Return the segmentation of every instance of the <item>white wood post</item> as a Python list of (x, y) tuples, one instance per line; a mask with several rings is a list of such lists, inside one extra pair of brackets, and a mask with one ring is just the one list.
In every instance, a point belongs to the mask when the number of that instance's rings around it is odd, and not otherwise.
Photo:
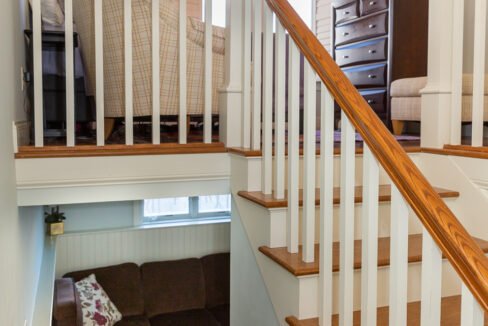
[(421, 110), (421, 147), (441, 148), (450, 141), (451, 135), (451, 115), (450, 111), (452, 98), (451, 91), (452, 84), (451, 80), (453, 39), (452, 35), (453, 13), (453, 1), (459, 0), (429, 0), (429, 26), (428, 49), (428, 85), (421, 91), (422, 97), (422, 108), (427, 108)]
[(333, 294), (333, 275), (332, 271), (333, 261), (333, 190), (334, 186), (333, 182), (334, 168), (334, 99), (322, 82), (321, 84), (321, 127), (320, 154), (321, 158), (320, 165), (320, 235), (320, 262), (319, 273), (320, 280), (319, 293), (320, 297), (319, 316), (319, 324), (322, 326), (330, 326), (332, 322)]
[(66, 142), (68, 147), (73, 147), (75, 144), (75, 87), (74, 80), (75, 82), (74, 69), (74, 48), (73, 25), (73, 7), (72, 0), (65, 0), (65, 52), (66, 86)]
[(361, 222), (362, 228), (362, 259), (361, 282), (361, 325), (368, 326), (372, 326), (376, 325), (377, 306), (377, 267), (378, 245), (378, 203), (379, 181), (379, 165), (368, 146), (364, 143), (363, 166), (363, 199), (362, 218)]
[(94, 5), (95, 43), (96, 80), (96, 110), (97, 146), (104, 146), (105, 142), (104, 119), (104, 79), (103, 36), (103, 0), (95, 0)]
[(461, 315), (461, 326), (484, 326), (484, 311), (474, 297), (468, 288), (463, 284), (462, 287), (462, 292)]
[(274, 62), (275, 70), (274, 82), (275, 86), (275, 121), (274, 125), (275, 141), (274, 172), (275, 176), (274, 181), (274, 196), (278, 199), (284, 199), (285, 195), (285, 187), (284, 183), (285, 177), (285, 120), (286, 106), (285, 108), (286, 86), (286, 37), (285, 30), (277, 18), (276, 21), (275, 46), (275, 58)]
[(272, 104), (273, 97), (273, 14), (268, 6), (264, 4), (264, 12), (263, 57), (263, 130), (262, 159), (262, 192), (265, 194), (272, 194), (272, 179), (273, 175), (272, 166), (272, 153), (273, 141), (272, 137), (273, 129), (273, 102)]
[(441, 319), (441, 300), (442, 278), (442, 253), (426, 229), (424, 228), (423, 232), (422, 249), (422, 267), (421, 290), (421, 326), (436, 326), (440, 325)]
[(44, 114), (43, 109), (43, 85), (42, 40), (42, 29), (41, 6), (41, 0), (33, 0), (32, 5), (33, 35), (32, 39), (33, 45), (33, 58), (34, 80), (34, 122), (35, 144), (36, 147), (44, 147), (44, 129), (43, 118)]
[(244, 6), (243, 11), (244, 15), (243, 22), (243, 78), (242, 113), (242, 147), (248, 149), (250, 148), (251, 140), (251, 72), (252, 68), (251, 61), (251, 30), (252, 18), (251, 1), (244, 1), (243, 6)]
[(219, 92), (219, 114), (220, 122), (219, 126), (220, 132), (220, 140), (228, 147), (242, 147), (242, 124), (241, 120), (242, 114), (242, 94), (243, 50), (242, 32), (243, 24), (243, 10), (244, 0), (227, 0), (226, 5), (226, 10), (225, 69), (225, 88)]
[(152, 100), (153, 107), (152, 114), (152, 138), (153, 144), (157, 145), (160, 144), (160, 0), (152, 0)]
[(340, 209), (340, 274), (339, 272), (340, 286), (339, 319), (339, 325), (349, 326), (353, 326), (353, 299), (354, 287), (353, 283), (354, 267), (354, 232), (355, 216), (354, 212), (355, 176), (355, 131), (353, 126), (343, 111), (341, 113), (342, 128), (341, 139), (341, 178)]
[(287, 227), (287, 246), (290, 253), (298, 253), (299, 223), (299, 161), (300, 157), (299, 150), (299, 134), (300, 112), (300, 97), (299, 93), (300, 87), (300, 54), (293, 40), (290, 39), (289, 49), (288, 78), (288, 196)]
[(187, 144), (187, 39), (187, 0), (183, 0), (179, 2), (179, 38), (178, 36), (179, 44), (179, 114), (179, 122), (178, 126), (179, 134), (179, 144)]
[(453, 7), (452, 36), (452, 82), (451, 117), (451, 134), (450, 143), (453, 145), (458, 145), (461, 143), (462, 119), (462, 88), (463, 76), (464, 28), (464, 0), (453, 1)]
[(303, 253), (303, 260), (308, 263), (314, 261), (315, 227), (315, 201), (316, 191), (315, 187), (316, 155), (316, 75), (308, 61), (305, 61), (304, 84), (304, 125), (303, 146), (304, 150), (303, 167), (303, 208), (302, 231)]
[(252, 103), (252, 150), (259, 150), (261, 147), (261, 84), (262, 78), (261, 79), (262, 60), (262, 16), (263, 4), (262, 0), (253, 0), (253, 9), (254, 13), (253, 24), (253, 42), (252, 46), (253, 50), (252, 58), (253, 58)]
[(132, 0), (124, 0), (124, 48), (125, 70), (125, 133), (126, 145), (133, 145), (133, 68), (133, 63), (132, 56), (133, 52), (132, 47)]

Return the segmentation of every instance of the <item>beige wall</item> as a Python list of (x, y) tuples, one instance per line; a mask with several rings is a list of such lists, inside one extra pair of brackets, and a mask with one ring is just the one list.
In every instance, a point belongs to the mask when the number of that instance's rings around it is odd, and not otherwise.
[(331, 50), (330, 46), (331, 42), (331, 0), (316, 0), (316, 16), (317, 36), (321, 42), (330, 53)]

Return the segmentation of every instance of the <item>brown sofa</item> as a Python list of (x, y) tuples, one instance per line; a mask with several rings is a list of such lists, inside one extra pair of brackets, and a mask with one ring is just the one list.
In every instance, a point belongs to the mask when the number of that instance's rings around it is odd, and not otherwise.
[(116, 326), (228, 326), (230, 322), (229, 314), (230, 294), (230, 257), (228, 253), (205, 256), (199, 260), (195, 258), (182, 260), (146, 263), (140, 266), (130, 263), (69, 273), (61, 279), (56, 281), (53, 316), (53, 325), (59, 326), (70, 325), (82, 325), (80, 314), (81, 310), (74, 286), (74, 282), (81, 280), (93, 273), (110, 298), (124, 317)]

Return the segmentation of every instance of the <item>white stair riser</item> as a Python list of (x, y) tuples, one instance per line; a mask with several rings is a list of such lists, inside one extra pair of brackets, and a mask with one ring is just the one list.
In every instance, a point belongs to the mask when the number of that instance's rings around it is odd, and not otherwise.
[[(314, 318), (318, 316), (318, 298), (319, 278), (317, 274), (312, 276), (300, 277), (299, 291), (300, 295), (299, 314), (296, 316), (300, 319)], [(442, 297), (457, 295), (461, 294), (461, 281), (447, 260), (443, 260), (442, 287)], [(408, 302), (413, 302), (420, 301), (421, 297), (421, 263), (411, 263), (408, 267)], [(389, 274), (390, 268), (387, 266), (378, 269), (378, 295), (377, 303), (378, 307), (389, 306)], [(354, 274), (354, 311), (360, 310), (361, 306), (360, 300), (361, 296), (360, 290), (361, 288), (361, 270), (356, 270)], [(339, 304), (339, 273), (334, 273), (333, 277), (334, 287), (333, 291), (334, 299), (334, 304), (333, 308), (334, 314), (338, 314)]]

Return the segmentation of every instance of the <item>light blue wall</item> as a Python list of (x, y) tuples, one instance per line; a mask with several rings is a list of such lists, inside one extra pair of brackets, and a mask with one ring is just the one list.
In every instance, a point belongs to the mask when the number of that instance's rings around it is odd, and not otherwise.
[(66, 218), (65, 225), (65, 232), (74, 232), (94, 230), (114, 229), (125, 228), (133, 226), (133, 201), (125, 201), (123, 202), (95, 203), (87, 204), (65, 205), (61, 206), (60, 210), (65, 213)]

